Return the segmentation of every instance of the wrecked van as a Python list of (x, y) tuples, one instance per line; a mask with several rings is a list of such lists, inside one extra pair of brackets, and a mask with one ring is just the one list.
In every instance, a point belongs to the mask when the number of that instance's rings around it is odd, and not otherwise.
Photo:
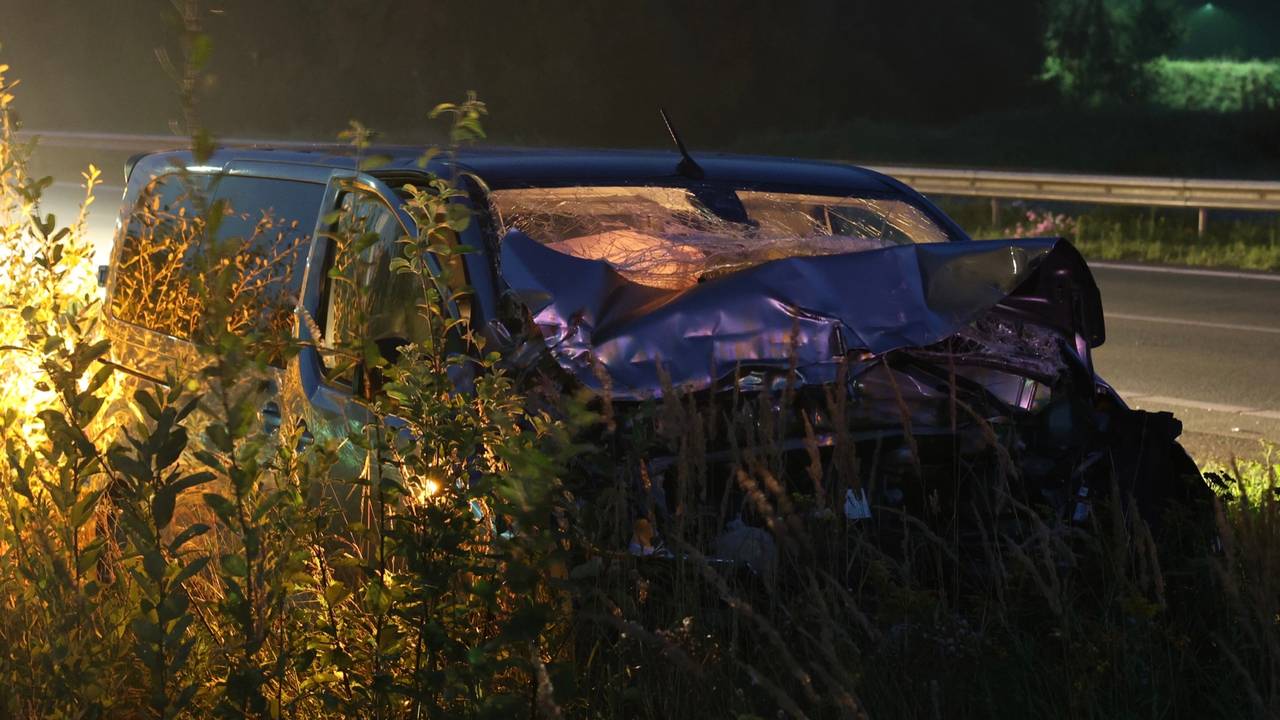
[[(627, 470), (604, 480), (627, 492), (637, 525), (632, 551), (647, 555), (692, 499), (721, 509), (703, 516), (713, 535), (753, 521), (727, 498), (749, 491), (740, 479), (745, 445), (767, 444), (777, 475), (810, 491), (824, 484), (824, 467), (845, 465), (845, 476), (873, 479), (825, 489), (850, 521), (867, 520), (880, 507), (909, 509), (965, 502), (958, 484), (929, 484), (935, 468), (972, 466), (971, 482), (1015, 475), (1034, 501), (1068, 522), (1082, 522), (1115, 482), (1154, 523), (1166, 509), (1205, 497), (1204, 481), (1176, 441), (1181, 427), (1171, 415), (1132, 410), (1094, 370), (1091, 351), (1106, 340), (1101, 297), (1083, 257), (1063, 239), (973, 240), (925, 197), (889, 177), (852, 165), (752, 157), (617, 151), (468, 150), (421, 165), (416, 148), (377, 148), (386, 161), (369, 173), (342, 150), (222, 149), (200, 164), (184, 153), (151, 153), (132, 162), (106, 288), (105, 326), (112, 343), (109, 360), (133, 383), (161, 382), (171, 368), (194, 359), (191, 339), (201, 314), (183, 285), (157, 263), (197, 263), (199, 249), (176, 246), (164, 219), (197, 217), (191, 183), (203, 183), (201, 197), (231, 207), (216, 233), (244, 237), (245, 286), (263, 294), (257, 314), (239, 319), (245, 329), (288, 326), (302, 351), (271, 363), (275, 400), (262, 409), (264, 427), (299, 426), (304, 439), (343, 438), (372, 419), (363, 398), (375, 381), (360, 367), (337, 367), (325, 351), (351, 339), (370, 339), (389, 352), (416, 335), (417, 290), (389, 270), (413, 221), (402, 207), (404, 184), (425, 184), (425, 171), (456, 178), (476, 219), (455, 240), (474, 250), (453, 259), (471, 292), (446, 309), (515, 366), (565, 393), (591, 390), (610, 421), (610, 436), (596, 438)], [(358, 216), (376, 235), (360, 272), (344, 279), (335, 272), (334, 222), (339, 215)], [(377, 311), (364, 323), (350, 323), (351, 288), (367, 288)], [(336, 476), (353, 477), (366, 462), (361, 450), (347, 443)], [(686, 461), (694, 453), (702, 488), (690, 496)], [(691, 409), (678, 421), (658, 409), (675, 397)], [(836, 456), (842, 442), (853, 460)]]

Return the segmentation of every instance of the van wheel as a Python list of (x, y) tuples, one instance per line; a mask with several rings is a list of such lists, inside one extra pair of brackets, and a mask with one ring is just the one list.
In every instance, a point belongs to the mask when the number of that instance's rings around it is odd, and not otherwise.
[(1131, 497), (1140, 517), (1149, 527), (1162, 556), (1185, 557), (1189, 554), (1200, 555), (1213, 546), (1216, 533), (1213, 499), (1214, 493), (1195, 463), (1177, 440), (1182, 430), (1182, 423), (1169, 412), (1132, 411), (1124, 414), (1114, 426), (1112, 453), (1117, 483), (1121, 491), (1123, 507), (1127, 514)]

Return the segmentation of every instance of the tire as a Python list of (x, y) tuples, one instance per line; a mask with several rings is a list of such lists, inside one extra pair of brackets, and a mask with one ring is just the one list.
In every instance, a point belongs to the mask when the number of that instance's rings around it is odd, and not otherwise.
[(1122, 495), (1120, 499), (1127, 514), (1132, 499), (1140, 517), (1150, 529), (1162, 556), (1202, 552), (1213, 546), (1216, 533), (1213, 498), (1214, 494), (1196, 464), (1177, 440), (1182, 430), (1182, 423), (1169, 412), (1128, 411), (1113, 424), (1111, 451), (1116, 479)]

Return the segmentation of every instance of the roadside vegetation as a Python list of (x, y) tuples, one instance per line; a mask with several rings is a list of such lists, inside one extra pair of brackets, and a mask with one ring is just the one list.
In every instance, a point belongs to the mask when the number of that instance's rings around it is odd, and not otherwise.
[(1224, 490), (1233, 494), (1244, 493), (1250, 501), (1256, 504), (1262, 502), (1270, 491), (1274, 477), (1280, 477), (1280, 447), (1268, 443), (1261, 451), (1256, 459), (1238, 459), (1228, 462), (1214, 461), (1204, 466), (1204, 470), (1219, 476), (1236, 478), (1240, 481)]
[[(435, 100), (475, 88), (496, 108), (489, 134), (502, 144), (669, 147), (655, 108), (667, 107), (692, 151), (739, 150), (884, 163), (1230, 178), (1272, 178), (1279, 163), (1275, 42), (1245, 48), (1241, 58), (1200, 59), (1232, 48), (1201, 47), (1193, 60), (1179, 56), (1194, 31), (1193, 7), (1172, 0), (990, 0), (976, 5), (934, 0), (911, 5), (810, 0), (798, 4), (725, 7), (695, 3), (502, 5), (502, 23), (493, 23), (494, 9), (460, 4), (436, 6), (317, 7), (303, 0), (227, 4), (203, 20), (220, 45), (209, 67), (218, 80), (206, 86), (205, 122), (231, 137), (324, 139), (348, 120), (351, 108), (397, 143), (439, 142), (421, 120)], [(31, 85), (25, 109), (29, 129), (135, 133), (162, 133), (177, 108), (150, 49), (171, 39), (170, 27), (151, 0), (122, 0), (128, 9), (64, 0), (14, 7), (6, 27), (43, 27), (44, 33), (11, 32), (3, 42)], [(1278, 13), (1267, 2), (1230, 2), (1217, 9), (1265, 38)], [(351, 36), (379, 38), (379, 61), (404, 73), (369, 73), (367, 51), (348, 41)], [(99, 64), (99, 38), (105, 35), (134, 50), (114, 55), (108, 72), (82, 72)], [(522, 59), (517, 73), (492, 47), (508, 48)], [(313, 33), (295, 34), (298, 16), (313, 20)], [(46, 34), (61, 38), (56, 58), (47, 53)], [(291, 78), (286, 92), (276, 85), (275, 74)], [(664, 52), (655, 52), (650, 37), (664, 41)], [(118, 164), (97, 163), (112, 173)]]
[(993, 225), (990, 201), (984, 199), (946, 198), (940, 206), (977, 239), (1062, 236), (1068, 239), (1090, 260), (1133, 261), (1162, 264), (1280, 272), (1280, 218), (1274, 214), (1221, 211), (1210, 211), (1204, 234), (1199, 232), (1197, 212), (1192, 209), (1160, 209), (1154, 208), (1085, 206), (1025, 201), (999, 201), (997, 223)]
[[(373, 365), (384, 391), (364, 397), (372, 409), (404, 419), (407, 431), (393, 434), (376, 422), (307, 446), (291, 426), (271, 443), (260, 422), (268, 362), (298, 351), (279, 322), (248, 323), (261, 298), (238, 287), (251, 237), (206, 245), (208, 264), (189, 288), (199, 312), (188, 331), (202, 351), (200, 363), (126, 398), (129, 412), (108, 414), (120, 393), (94, 325), (99, 309), (80, 222), (42, 214), (39, 197), (49, 181), (28, 174), (28, 149), (14, 142), (14, 84), (0, 66), (0, 250), (8, 270), (0, 279), (3, 454), (0, 458), (0, 716), (18, 718), (446, 718), (1274, 717), (1280, 710), (1280, 508), (1273, 471), (1247, 481), (1218, 475), (1217, 551), (1201, 533), (1155, 535), (1122, 501), (1095, 504), (1089, 524), (1067, 524), (1045, 513), (1021, 491), (1017, 466), (996, 462), (970, 507), (905, 515), (874, 507), (874, 520), (850, 521), (840, 509), (847, 490), (881, 483), (887, 470), (864, 466), (845, 440), (824, 451), (811, 443), (803, 468), (782, 463), (775, 428), (747, 424), (733, 459), (747, 537), (765, 552), (753, 567), (712, 562), (702, 553), (723, 517), (632, 518), (623, 500), (627, 478), (647, 480), (653, 448), (674, 447), (673, 489), (684, 508), (714, 487), (703, 440), (740, 408), (707, 409), (674, 392), (629, 428), (616, 423), (607, 398), (564, 397), (519, 374), (441, 311), (425, 257), (450, 253), (445, 239), (471, 221), (447, 202), (455, 191), (447, 177), (407, 190), (418, 230), (396, 272), (423, 285), (429, 338), (407, 348), (393, 366), (363, 343), (337, 349), (335, 363)], [(212, 207), (198, 218), (156, 217), (146, 227), (152, 241), (201, 242), (226, 208)], [(484, 106), (473, 99), (437, 108), (453, 143), (480, 137)], [(373, 457), (355, 483), (355, 504), (336, 496), (331, 471), (343, 446)], [(357, 215), (338, 219), (339, 262), (358, 263), (367, 234)], [(923, 479), (950, 485), (977, 471), (958, 462)], [(199, 68), (199, 31), (187, 29), (188, 63)], [(209, 152), (210, 138), (189, 122), (197, 158)], [(961, 539), (955, 519), (963, 515), (983, 531)], [(356, 124), (344, 137), (362, 151), (368, 133)], [(991, 458), (1007, 457), (999, 436), (985, 436)], [(838, 427), (848, 408), (832, 397), (831, 414)], [(91, 167), (84, 176), (87, 206), (98, 174)], [(620, 458), (600, 451), (607, 445), (632, 449)]]
[(1150, 62), (1147, 69), (1152, 87), (1151, 98), (1155, 105), (1174, 110), (1225, 113), (1251, 112), (1280, 109), (1280, 59), (1256, 59), (1244, 61), (1225, 58), (1194, 60), (1162, 58)]

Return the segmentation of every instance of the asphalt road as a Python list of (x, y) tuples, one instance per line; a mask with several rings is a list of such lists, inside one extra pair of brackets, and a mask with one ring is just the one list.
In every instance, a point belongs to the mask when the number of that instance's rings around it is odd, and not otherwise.
[(1095, 354), (1096, 371), (1118, 389), (1131, 405), (1145, 409), (1173, 411), (1184, 422), (1184, 444), (1198, 460), (1229, 460), (1232, 456), (1256, 458), (1261, 455), (1264, 441), (1280, 444), (1280, 275), (1205, 271), (1103, 263), (1091, 264), (1101, 291), (1107, 326), (1107, 341)]
[[(1280, 444), (1280, 275), (1189, 270), (1103, 263), (1091, 264), (1101, 290), (1107, 325), (1107, 341), (1095, 354), (1096, 369), (1135, 407), (1172, 411), (1185, 422), (1183, 442), (1199, 461), (1261, 456), (1264, 441)], [(89, 232), (98, 248), (98, 264), (106, 263), (122, 188), (103, 185), (89, 218)], [(46, 209), (69, 219), (82, 192), (74, 183), (59, 184), (48, 190)]]

